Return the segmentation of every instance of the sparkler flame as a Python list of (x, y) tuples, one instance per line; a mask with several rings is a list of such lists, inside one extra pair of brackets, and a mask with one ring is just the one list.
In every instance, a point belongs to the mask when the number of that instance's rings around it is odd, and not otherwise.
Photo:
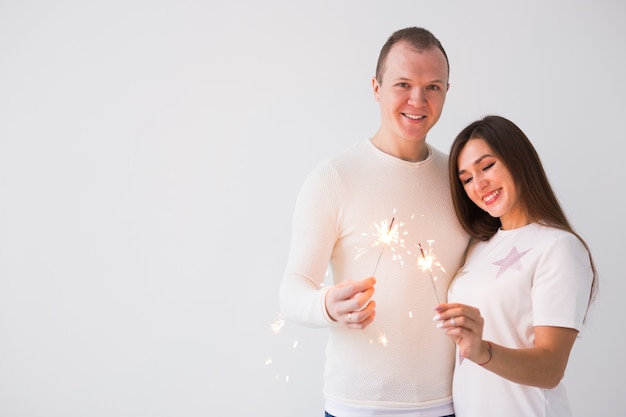
[[(363, 233), (363, 236), (373, 236), (374, 240), (370, 247), (382, 246), (372, 275), (374, 275), (384, 252), (386, 247), (389, 247), (393, 254), (393, 260), (399, 260), (402, 266), (403, 264), (402, 256), (397, 252), (396, 248), (400, 247), (404, 248), (404, 241), (403, 236), (407, 234), (407, 231), (401, 233), (400, 230), (404, 223), (397, 221), (395, 214), (396, 210), (394, 208), (393, 213), (394, 215), (390, 221), (386, 219), (381, 221), (380, 223), (374, 223), (373, 228), (374, 230), (371, 234), (367, 233)], [(354, 261), (358, 259), (368, 251), (368, 249), (356, 247), (357, 253), (354, 258)]]
[(380, 225), (376, 224), (378, 235), (376, 240), (373, 246), (383, 245), (382, 247), (372, 274), (374, 277), (385, 248), (385, 247), (394, 243), (398, 243), (399, 239), (398, 234), (398, 229), (397, 224), (394, 228), (393, 226), (395, 218), (394, 216), (387, 227), (385, 219)]
[(429, 246), (427, 252), (425, 252), (420, 242), (418, 244), (421, 256), (418, 260), (418, 267), (424, 272), (428, 271), (436, 299), (438, 304), (441, 304), (439, 298), (435, 282), (437, 278), (433, 276), (432, 271), (433, 266), (438, 267), (441, 271), (445, 272), (445, 270), (442, 266), (437, 260), (432, 250), (432, 240), (428, 240)]
[[(394, 253), (394, 260), (399, 259), (401, 260), (401, 256), (395, 253), (396, 246), (403, 246), (404, 242), (400, 234), (400, 230), (401, 223), (396, 222), (396, 217), (392, 217), (388, 224), (387, 218), (380, 223), (374, 224), (376, 230), (374, 242), (372, 246), (382, 246), (372, 274), (374, 277), (383, 254), (386, 247), (389, 247)], [(356, 255), (360, 257), (360, 254)]]
[(399, 243), (399, 238), (398, 225), (394, 226), (395, 217), (393, 217), (387, 226), (387, 219), (385, 219), (379, 224), (375, 224), (377, 231), (377, 238), (373, 246), (378, 246), (379, 244), (388, 245), (395, 244)]

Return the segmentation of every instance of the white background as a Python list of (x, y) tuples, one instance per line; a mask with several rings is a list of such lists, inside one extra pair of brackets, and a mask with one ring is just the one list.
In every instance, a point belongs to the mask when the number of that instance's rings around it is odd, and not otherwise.
[(623, 406), (623, 387), (615, 381), (625, 374), (623, 295), (626, 291), (624, 257), (624, 155), (626, 6), (618, 0), (442, 1), (254, 1), (217, 3), (212, 1), (6, 1), (0, 1), (0, 415), (9, 417), (194, 416), (321, 416), (325, 331), (286, 325), (277, 336), (269, 327), (278, 317), (278, 288), (287, 258), (293, 202), (304, 177), (318, 161), (371, 136), (378, 127), (378, 106), (369, 87), (380, 48), (391, 32), (406, 26), (426, 26), (441, 40), (451, 60), (451, 86), (443, 116), (429, 136), (430, 143), (447, 152), (454, 136), (469, 122), (493, 112), (516, 121), (536, 145), (556, 191), (573, 223), (592, 247), (601, 277), (601, 289), (587, 326), (574, 347), (566, 377), (576, 417), (615, 415)]

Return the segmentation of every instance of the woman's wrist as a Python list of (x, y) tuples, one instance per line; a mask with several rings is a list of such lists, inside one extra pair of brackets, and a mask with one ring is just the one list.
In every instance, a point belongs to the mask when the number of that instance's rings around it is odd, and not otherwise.
[(491, 344), (489, 341), (485, 341), (487, 345), (487, 348), (488, 358), (482, 362), (477, 362), (478, 365), (482, 366), (486, 365), (490, 362), (491, 362), (493, 355), (493, 349)]

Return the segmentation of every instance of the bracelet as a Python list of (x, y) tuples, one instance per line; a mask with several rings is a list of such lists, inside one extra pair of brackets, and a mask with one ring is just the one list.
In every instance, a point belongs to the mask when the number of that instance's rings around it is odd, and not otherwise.
[(493, 352), (492, 346), (490, 342), (488, 340), (487, 342), (488, 348), (489, 358), (486, 362), (482, 363), (480, 363), (477, 365), (483, 366), (487, 364), (492, 360)]

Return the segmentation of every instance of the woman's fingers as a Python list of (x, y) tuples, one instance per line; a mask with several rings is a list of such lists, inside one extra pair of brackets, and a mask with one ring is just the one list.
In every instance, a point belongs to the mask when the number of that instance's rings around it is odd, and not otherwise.
[(478, 327), (482, 328), (483, 320), (479, 310), (475, 307), (459, 304), (441, 304), (435, 309), (437, 313), (433, 318), (433, 320), (438, 322), (436, 326), (439, 328), (444, 328), (446, 329), (458, 327), (464, 327), (470, 329)]

